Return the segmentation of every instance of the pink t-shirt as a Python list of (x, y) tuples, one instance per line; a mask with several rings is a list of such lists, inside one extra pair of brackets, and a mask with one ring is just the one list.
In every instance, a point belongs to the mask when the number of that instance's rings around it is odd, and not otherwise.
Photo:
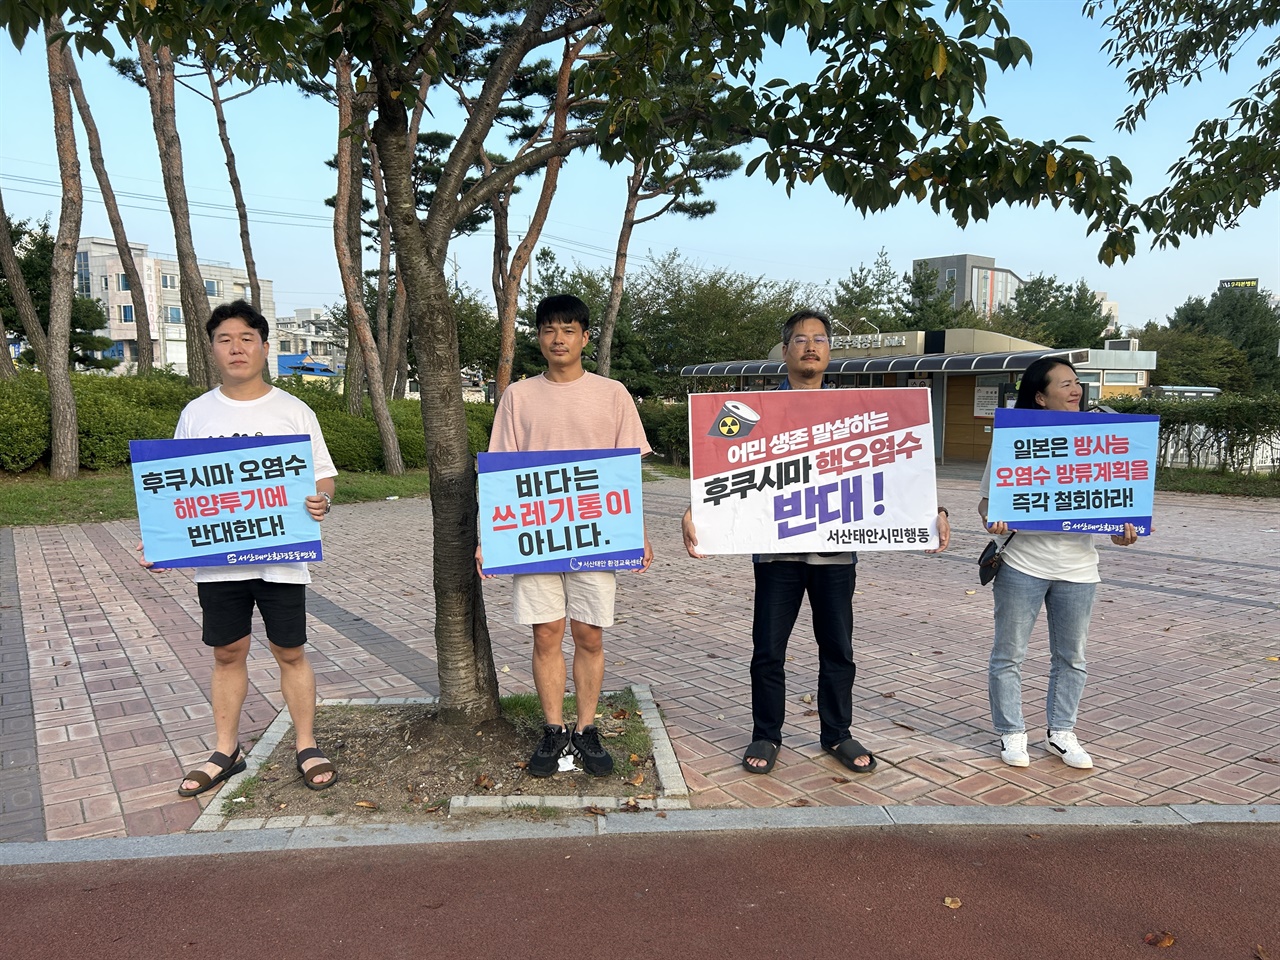
[(620, 382), (588, 372), (571, 382), (554, 382), (541, 375), (512, 383), (503, 394), (496, 414), (489, 446), (489, 452), (519, 452), (553, 450), (638, 448), (642, 457), (651, 453), (634, 401)]

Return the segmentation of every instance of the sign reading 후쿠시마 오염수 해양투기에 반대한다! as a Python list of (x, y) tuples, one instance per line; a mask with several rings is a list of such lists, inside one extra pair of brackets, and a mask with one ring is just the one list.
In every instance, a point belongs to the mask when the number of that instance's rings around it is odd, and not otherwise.
[(920, 550), (938, 547), (936, 484), (929, 390), (921, 388), (782, 390), (741, 393), (699, 394), (690, 396), (691, 500), (700, 553), (799, 553), (862, 550)]
[(300, 436), (256, 436), (130, 441), (130, 453), (145, 557), (156, 567), (220, 566), (319, 561), (322, 557), (320, 526), (306, 509), (305, 500), (316, 490), (310, 437)]
[(481, 540), (485, 574), (571, 572), (637, 569), (643, 566), (644, 538), (639, 448), (589, 450), (488, 453), (478, 454)]
[(998, 409), (995, 416), (988, 493), (988, 520), (1005, 522), (1013, 529), (1122, 535), (1125, 523), (1132, 523), (1140, 536), (1150, 535), (1152, 518), (1159, 421), (1157, 416), (1014, 409)]

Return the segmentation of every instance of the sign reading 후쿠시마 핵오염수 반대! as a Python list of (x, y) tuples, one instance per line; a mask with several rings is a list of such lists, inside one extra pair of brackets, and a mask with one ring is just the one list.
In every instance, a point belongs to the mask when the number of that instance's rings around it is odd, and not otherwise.
[(639, 448), (491, 453), (478, 453), (481, 544), (486, 574), (635, 570), (643, 566), (644, 538), (640, 459)]
[(1132, 523), (1141, 537), (1151, 533), (1159, 421), (1157, 416), (1014, 409), (998, 409), (994, 421), (988, 512), (989, 522), (1004, 521), (1013, 529), (1122, 535), (1125, 523)]
[(712, 554), (838, 552), (856, 550), (919, 550), (938, 547), (933, 435), (929, 390), (922, 388), (783, 390), (690, 395), (691, 503), (700, 552)]
[(254, 436), (130, 441), (135, 492), (145, 555), (155, 568), (217, 566), (319, 561), (323, 559), (319, 523), (306, 511), (305, 498), (316, 493), (311, 439), (306, 435), (290, 436)]

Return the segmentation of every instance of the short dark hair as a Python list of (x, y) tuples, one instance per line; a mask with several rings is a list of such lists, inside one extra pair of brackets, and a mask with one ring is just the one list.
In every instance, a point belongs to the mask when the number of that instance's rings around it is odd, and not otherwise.
[(535, 313), (535, 325), (537, 329), (553, 323), (578, 323), (585, 333), (590, 327), (590, 312), (585, 302), (573, 295), (561, 294), (546, 297), (538, 303)]
[(1024, 373), (1020, 384), (1015, 407), (1019, 409), (1040, 409), (1039, 405), (1036, 401), (1037, 394), (1046, 391), (1051, 379), (1051, 372), (1058, 366), (1065, 366), (1076, 374), (1076, 368), (1065, 358), (1048, 356), (1039, 358), (1030, 365)]
[(206, 332), (211, 342), (217, 328), (225, 321), (234, 318), (238, 318), (242, 320), (250, 327), (259, 333), (264, 344), (268, 339), (270, 331), (268, 321), (249, 302), (241, 299), (219, 306), (213, 310), (209, 319), (206, 324)]
[(831, 335), (831, 321), (826, 315), (814, 310), (804, 309), (792, 314), (785, 322), (782, 328), (781, 336), (784, 347), (790, 343), (795, 326), (806, 320), (813, 319), (820, 321), (823, 325), (828, 339)]

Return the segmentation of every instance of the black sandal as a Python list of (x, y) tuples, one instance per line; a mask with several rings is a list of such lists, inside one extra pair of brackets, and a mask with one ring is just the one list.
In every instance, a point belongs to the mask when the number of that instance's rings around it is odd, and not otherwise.
[[(875, 770), (877, 766), (877, 761), (873, 753), (855, 739), (846, 739), (826, 749), (830, 753), (852, 772), (862, 774), (869, 773)], [(869, 762), (865, 765), (859, 765), (854, 762), (864, 756), (869, 758)]]
[[(311, 747), (298, 752), (296, 766), (298, 771), (302, 776), (305, 784), (308, 789), (319, 791), (327, 789), (338, 782), (338, 774), (334, 766), (319, 747)], [(304, 770), (303, 766), (304, 762), (315, 758), (321, 758), (325, 761)], [(328, 781), (321, 783), (316, 782), (317, 777), (330, 772), (334, 774)]]
[(220, 772), (215, 776), (211, 777), (200, 768), (185, 773), (182, 782), (193, 781), (199, 785), (195, 788), (185, 788), (180, 785), (177, 791), (180, 797), (188, 798), (200, 795), (246, 769), (247, 763), (241, 756), (241, 750), (238, 745), (230, 756), (217, 751), (211, 754), (207, 762), (219, 766)]
[[(744, 753), (742, 764), (747, 771), (756, 774), (767, 774), (771, 772), (775, 765), (780, 749), (780, 745), (766, 740), (759, 740), (751, 743)], [(763, 766), (753, 765), (747, 761), (755, 759), (765, 761)]]

